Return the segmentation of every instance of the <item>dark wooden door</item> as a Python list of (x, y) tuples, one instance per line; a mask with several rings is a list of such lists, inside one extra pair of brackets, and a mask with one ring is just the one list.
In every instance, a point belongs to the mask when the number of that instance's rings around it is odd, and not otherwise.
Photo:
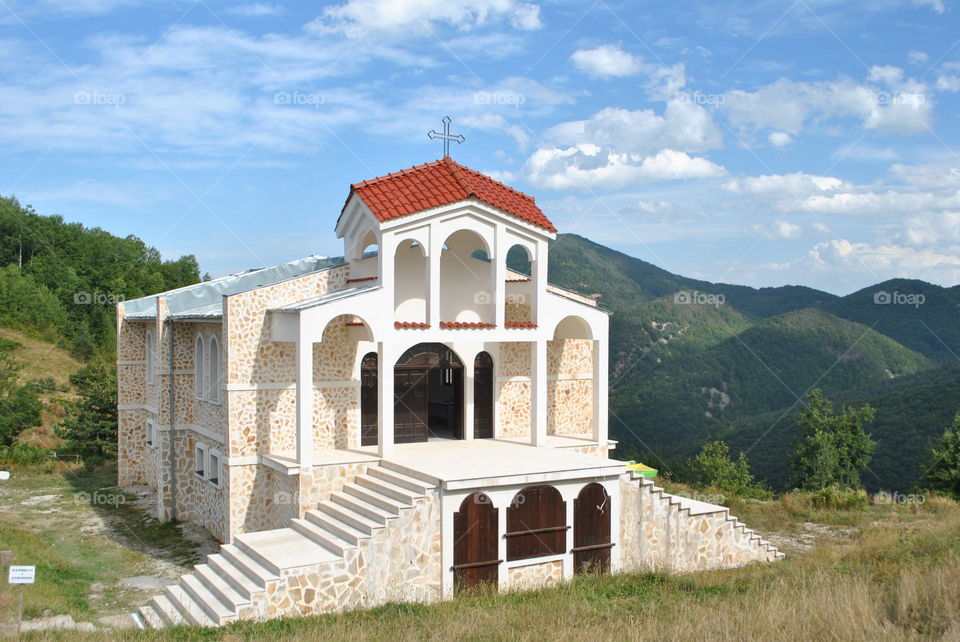
[(458, 512), (454, 513), (454, 583), (455, 591), (484, 584), (497, 585), (499, 564), (503, 561), (498, 557), (498, 509), (493, 507), (488, 496), (482, 493), (474, 493), (464, 499)]
[(377, 353), (367, 353), (361, 363), (361, 390), (360, 394), (361, 410), (361, 446), (378, 445), (378, 404)]
[(395, 400), (394, 439), (395, 443), (407, 443), (428, 441), (428, 389), (427, 382), (428, 370), (420, 368), (399, 368), (395, 369)]
[(610, 499), (602, 485), (593, 482), (583, 488), (574, 502), (574, 570), (579, 574), (588, 572), (603, 573), (608, 572), (610, 567), (611, 533)]
[(567, 544), (566, 504), (558, 490), (550, 485), (528, 487), (517, 493), (507, 511), (507, 559), (511, 561), (565, 553)]
[(474, 438), (494, 438), (494, 395), (493, 372), (493, 360), (487, 352), (482, 352), (475, 358), (474, 381)]

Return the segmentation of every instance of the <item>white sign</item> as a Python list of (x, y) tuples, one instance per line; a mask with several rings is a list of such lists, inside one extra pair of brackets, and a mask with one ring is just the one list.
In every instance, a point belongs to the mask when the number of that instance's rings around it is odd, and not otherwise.
[(35, 566), (10, 566), (9, 569), (8, 584), (33, 584), (35, 579)]

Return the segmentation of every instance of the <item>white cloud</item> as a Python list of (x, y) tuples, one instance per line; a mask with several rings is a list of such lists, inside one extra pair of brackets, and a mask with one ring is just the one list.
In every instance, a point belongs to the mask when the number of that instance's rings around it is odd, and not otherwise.
[(937, 79), (936, 84), (937, 90), (944, 91), (955, 93), (960, 91), (960, 76), (952, 75), (941, 75)]
[(682, 152), (666, 149), (652, 156), (645, 157), (624, 153), (613, 153), (594, 145), (582, 144), (563, 149), (551, 148), (538, 150), (526, 161), (525, 172), (530, 181), (543, 188), (561, 190), (603, 188), (618, 189), (634, 184), (681, 179), (718, 177), (726, 173), (723, 168), (703, 158), (694, 158)]
[(817, 244), (807, 253), (811, 267), (833, 271), (850, 270), (869, 271), (886, 275), (911, 276), (954, 284), (960, 281), (960, 255), (891, 244), (876, 245), (863, 242), (855, 242), (845, 239), (835, 239)]
[(734, 90), (727, 93), (721, 106), (735, 125), (749, 129), (771, 129), (784, 131), (794, 135), (802, 131), (810, 124), (837, 118), (858, 118), (864, 128), (906, 134), (926, 132), (932, 122), (933, 100), (925, 83), (905, 78), (899, 67), (871, 67), (866, 85), (843, 77), (835, 81), (800, 82), (782, 78), (753, 92)]
[(228, 13), (250, 17), (259, 17), (275, 15), (279, 15), (283, 13), (283, 8), (276, 4), (258, 3), (252, 3), (250, 4), (238, 4), (224, 9)]
[(929, 6), (935, 13), (939, 14), (943, 14), (945, 11), (945, 6), (942, 0), (912, 0), (915, 6)]
[(907, 60), (912, 64), (921, 64), (925, 63), (929, 61), (929, 55), (922, 51), (915, 50), (911, 50), (907, 55)]
[(796, 172), (791, 174), (779, 175), (765, 175), (732, 179), (723, 185), (724, 189), (732, 193), (757, 195), (779, 199), (793, 198), (798, 199), (813, 193), (830, 192), (836, 191), (846, 184), (843, 180), (833, 177), (807, 174), (802, 172)]
[(575, 51), (570, 58), (577, 69), (595, 77), (605, 78), (629, 76), (639, 74), (643, 68), (642, 59), (627, 52), (617, 45), (607, 44), (593, 49), (584, 49)]
[(765, 237), (769, 239), (777, 239), (782, 240), (799, 238), (802, 234), (802, 230), (801, 226), (795, 224), (784, 220), (780, 220), (771, 225), (759, 225), (755, 226), (755, 230), (761, 233)]
[(773, 147), (785, 147), (794, 141), (791, 136), (785, 132), (777, 131), (769, 133), (768, 140)]
[(408, 38), (413, 35), (429, 35), (437, 25), (444, 25), (462, 31), (468, 31), (505, 20), (515, 29), (526, 31), (542, 28), (538, 5), (514, 0), (349, 0), (342, 4), (325, 8), (321, 16), (310, 24), (310, 30), (338, 33), (354, 39), (364, 38), (368, 36)]

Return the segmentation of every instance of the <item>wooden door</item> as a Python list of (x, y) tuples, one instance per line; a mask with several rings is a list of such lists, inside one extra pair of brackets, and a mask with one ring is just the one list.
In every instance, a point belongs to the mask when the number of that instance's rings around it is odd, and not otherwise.
[(474, 381), (474, 438), (494, 438), (494, 396), (493, 373), (493, 360), (487, 352), (482, 352), (475, 358)]
[(565, 554), (567, 543), (566, 504), (558, 490), (550, 485), (527, 487), (516, 494), (507, 511), (507, 559), (511, 561), (553, 555)]
[(395, 398), (394, 443), (400, 443), (423, 442), (428, 440), (428, 370), (420, 368), (396, 368), (395, 373)]
[(498, 556), (498, 509), (493, 507), (488, 496), (483, 493), (474, 493), (464, 499), (458, 512), (454, 513), (454, 586), (456, 591), (485, 584), (498, 585), (498, 568), (502, 561)]
[(593, 482), (583, 488), (574, 502), (574, 567), (575, 573), (580, 574), (589, 572), (600, 573), (608, 572), (610, 567), (611, 533), (610, 499), (602, 485)]
[(377, 353), (369, 353), (363, 357), (361, 364), (361, 446), (378, 445), (378, 377)]

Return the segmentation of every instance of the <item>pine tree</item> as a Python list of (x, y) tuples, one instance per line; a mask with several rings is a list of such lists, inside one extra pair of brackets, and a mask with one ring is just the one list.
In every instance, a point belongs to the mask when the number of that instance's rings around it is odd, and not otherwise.
[(928, 489), (942, 492), (960, 500), (960, 412), (958, 412), (954, 419), (952, 427), (945, 431), (931, 451), (931, 462), (928, 467), (928, 471), (925, 477), (926, 481), (925, 485)]
[(116, 373), (113, 367), (102, 359), (96, 359), (71, 376), (71, 381), (78, 389), (81, 398), (69, 406), (64, 420), (57, 428), (58, 434), (66, 441), (69, 448), (82, 455), (102, 456), (115, 454), (117, 446), (117, 384)]

